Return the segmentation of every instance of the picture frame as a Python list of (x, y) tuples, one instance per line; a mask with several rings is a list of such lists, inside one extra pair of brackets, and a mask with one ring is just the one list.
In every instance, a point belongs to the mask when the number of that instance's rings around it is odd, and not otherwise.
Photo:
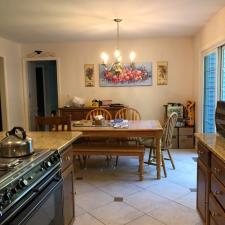
[(94, 69), (94, 64), (84, 64), (84, 73), (85, 83), (85, 87), (94, 87), (95, 85)]
[(157, 64), (157, 85), (167, 85), (168, 83), (168, 61), (158, 61)]
[(141, 63), (133, 64), (135, 63), (119, 65), (119, 69), (117, 64), (108, 65), (100, 64), (99, 67), (99, 83), (100, 87), (121, 87), (142, 86), (152, 86), (152, 64), (153, 63), (150, 62), (146, 63)]

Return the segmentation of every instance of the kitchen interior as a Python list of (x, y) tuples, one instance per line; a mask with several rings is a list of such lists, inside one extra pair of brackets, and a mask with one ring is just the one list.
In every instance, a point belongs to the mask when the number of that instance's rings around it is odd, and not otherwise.
[(58, 0), (53, 3), (48, 0), (19, 2), (15, 1), (0, 1), (0, 196), (0, 225), (162, 225), (225, 225), (225, 124), (225, 0), (150, 1), (146, 0), (136, 1), (84, 1), (78, 0), (63, 2)]

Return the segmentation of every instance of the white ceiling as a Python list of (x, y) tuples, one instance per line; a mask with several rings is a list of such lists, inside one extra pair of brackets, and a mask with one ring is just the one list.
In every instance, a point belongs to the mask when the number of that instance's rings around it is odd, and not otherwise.
[(12, 40), (25, 43), (30, 42), (62, 42), (78, 40), (93, 40), (114, 39), (116, 35), (116, 24), (112, 21), (115, 17), (124, 19), (120, 26), (121, 38), (156, 37), (181, 36), (192, 36), (206, 23), (208, 19), (220, 9), (225, 6), (225, 0), (0, 0), (0, 36)]

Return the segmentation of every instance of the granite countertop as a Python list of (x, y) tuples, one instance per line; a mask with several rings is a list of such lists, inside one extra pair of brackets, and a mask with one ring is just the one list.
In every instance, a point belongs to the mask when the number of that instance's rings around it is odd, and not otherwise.
[(211, 152), (212, 152), (219, 158), (225, 162), (225, 138), (217, 134), (209, 134), (197, 133), (196, 132), (195, 137), (206, 145)]
[[(62, 131), (64, 132), (27, 132), (27, 135), (33, 139), (33, 144), (35, 149), (56, 149), (60, 152), (61, 152), (76, 140), (83, 134), (80, 132)], [(0, 140), (5, 137), (5, 132), (0, 132)]]

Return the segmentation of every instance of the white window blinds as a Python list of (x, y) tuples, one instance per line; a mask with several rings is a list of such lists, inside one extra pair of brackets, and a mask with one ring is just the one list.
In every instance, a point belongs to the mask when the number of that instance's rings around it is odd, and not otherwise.
[(212, 52), (205, 56), (204, 57), (204, 108), (203, 125), (203, 129), (204, 133), (214, 133), (215, 131), (215, 118), (216, 98), (217, 77), (217, 56), (216, 52)]

